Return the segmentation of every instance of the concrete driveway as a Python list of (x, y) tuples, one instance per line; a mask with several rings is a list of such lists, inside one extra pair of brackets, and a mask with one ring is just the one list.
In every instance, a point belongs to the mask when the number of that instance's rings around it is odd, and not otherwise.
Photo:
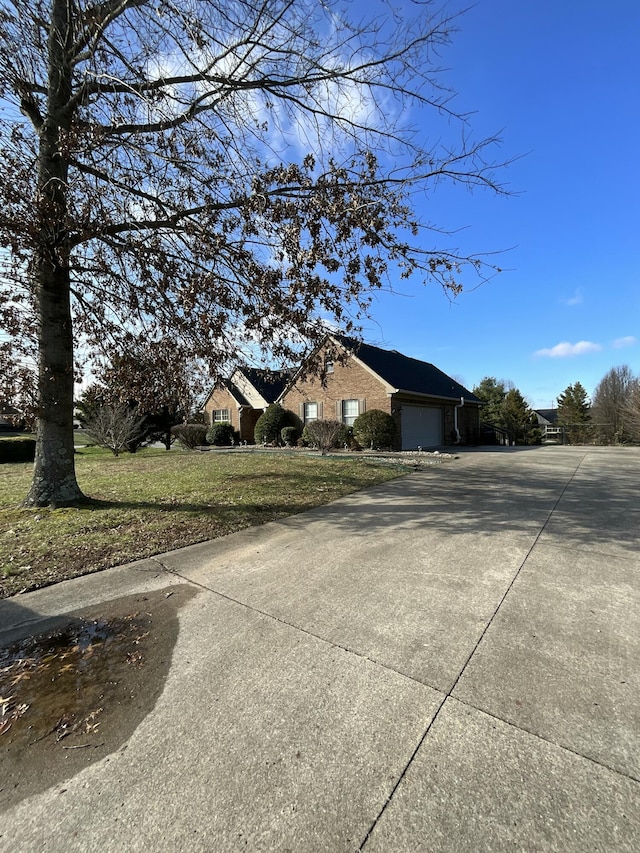
[(551, 447), (460, 452), (460, 458), (290, 519), (2, 602), (0, 616), (6, 629), (138, 591), (188, 583), (199, 591), (180, 610), (180, 629), (163, 693), (122, 749), (0, 815), (0, 849), (10, 851), (375, 851), (638, 851), (640, 845), (640, 449)]

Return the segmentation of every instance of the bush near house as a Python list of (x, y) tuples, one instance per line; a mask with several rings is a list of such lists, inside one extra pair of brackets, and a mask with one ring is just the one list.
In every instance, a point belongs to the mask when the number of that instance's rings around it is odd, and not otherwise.
[(344, 445), (344, 441), (339, 441), (344, 435), (344, 426), (340, 422), (333, 420), (317, 420), (311, 422), (306, 425), (303, 433), (303, 439), (310, 445), (318, 448), (324, 453), (333, 448)]
[(363, 449), (355, 437), (353, 427), (341, 423), (341, 429), (338, 436), (337, 443), (337, 447), (348, 449), (354, 451), (359, 451)]
[[(321, 448), (323, 444), (326, 449), (340, 449), (361, 450), (360, 446), (354, 437), (352, 428), (339, 422), (319, 420), (309, 423), (303, 430), (297, 445), (304, 447)], [(331, 445), (326, 442), (325, 433), (329, 435)]]
[(13, 437), (9, 438), (0, 438), (0, 463), (19, 462), (33, 462), (35, 457), (35, 451), (36, 443), (35, 439), (26, 437)]
[(229, 446), (236, 443), (236, 433), (231, 423), (225, 422), (216, 422), (206, 431), (206, 440), (208, 444), (215, 446)]
[(292, 426), (286, 426), (281, 429), (281, 437), (282, 441), (286, 446), (291, 447), (296, 445), (299, 435), (299, 431), (296, 427)]
[(378, 409), (371, 409), (356, 417), (353, 426), (353, 432), (357, 441), (361, 446), (376, 449), (392, 448), (395, 436), (396, 428), (395, 421), (391, 415)]
[(194, 449), (199, 446), (202, 446), (206, 444), (207, 427), (203, 424), (181, 424), (171, 427), (171, 434), (181, 445), (184, 449)]
[(254, 439), (257, 444), (278, 444), (281, 440), (281, 432), (283, 428), (291, 426), (296, 428), (300, 433), (302, 430), (302, 424), (299, 418), (292, 411), (284, 409), (282, 406), (276, 403), (267, 407), (261, 416), (257, 420), (254, 431)]

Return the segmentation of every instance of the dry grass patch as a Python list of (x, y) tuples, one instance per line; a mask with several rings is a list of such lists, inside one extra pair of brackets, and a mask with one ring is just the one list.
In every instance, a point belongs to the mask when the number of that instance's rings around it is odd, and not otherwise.
[(0, 487), (0, 598), (212, 538), (307, 510), (363, 488), (395, 478), (408, 469), (359, 458), (326, 458), (281, 453), (188, 453), (177, 451), (149, 450), (116, 458), (104, 451), (91, 447), (77, 454), (77, 475), (82, 490), (96, 502), (79, 508), (25, 509), (18, 507), (28, 490), (32, 472), (31, 464), (2, 464)]

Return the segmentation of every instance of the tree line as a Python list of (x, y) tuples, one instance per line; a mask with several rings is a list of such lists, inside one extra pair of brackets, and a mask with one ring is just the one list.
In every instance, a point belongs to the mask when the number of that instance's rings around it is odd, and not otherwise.
[(590, 401), (586, 390), (579, 381), (569, 386), (558, 397), (558, 423), (563, 439), (569, 443), (593, 443), (605, 445), (636, 443), (640, 443), (640, 375), (635, 376), (629, 366), (623, 365), (611, 368), (599, 382)]
[(516, 444), (540, 444), (542, 436), (537, 416), (528, 404), (524, 397), (511, 381), (488, 376), (482, 379), (478, 385), (473, 388), (473, 394), (486, 403), (480, 415), (485, 427), (489, 427), (503, 436), (504, 440)]
[[(93, 381), (76, 402), (76, 417), (98, 442), (107, 446), (112, 442), (121, 450), (132, 450), (151, 441), (162, 441), (169, 450), (173, 437), (171, 431), (175, 425), (203, 420), (198, 410), (205, 387), (206, 372), (200, 362), (185, 348), (173, 341), (151, 342), (129, 335), (126, 347), (110, 349), (94, 366)], [(580, 381), (569, 385), (557, 398), (557, 422), (561, 442), (573, 444), (593, 443), (604, 445), (640, 443), (640, 375), (635, 376), (629, 366), (621, 365), (610, 369), (597, 385), (591, 399)], [(485, 403), (481, 417), (484, 425), (502, 434), (505, 440), (518, 444), (537, 444), (543, 439), (537, 415), (511, 380), (485, 376), (473, 389), (473, 393)], [(32, 429), (36, 419), (37, 379), (35, 372), (26, 366), (3, 362), (0, 351), (0, 372), (4, 378), (5, 399), (17, 408), (16, 426)]]
[[(569, 385), (557, 398), (557, 425), (562, 443), (612, 445), (617, 444), (640, 443), (640, 375), (635, 376), (628, 365), (612, 367), (597, 384), (591, 399), (582, 384), (578, 381)], [(487, 376), (473, 389), (473, 393), (486, 403), (481, 418), (486, 425), (504, 433), (517, 444), (539, 443), (542, 436), (537, 415), (528, 404), (522, 394), (511, 381)]]

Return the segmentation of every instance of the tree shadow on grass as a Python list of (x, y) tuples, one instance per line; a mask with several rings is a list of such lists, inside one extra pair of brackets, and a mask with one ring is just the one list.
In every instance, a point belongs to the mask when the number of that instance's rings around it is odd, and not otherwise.
[(235, 514), (260, 516), (265, 515), (271, 516), (275, 513), (282, 515), (301, 513), (318, 505), (310, 501), (306, 503), (284, 503), (264, 504), (236, 502), (227, 504), (223, 503), (194, 503), (179, 501), (172, 503), (157, 501), (150, 501), (87, 499), (79, 508), (97, 511), (124, 510), (132, 511), (143, 510), (166, 513), (181, 513), (198, 515)]

